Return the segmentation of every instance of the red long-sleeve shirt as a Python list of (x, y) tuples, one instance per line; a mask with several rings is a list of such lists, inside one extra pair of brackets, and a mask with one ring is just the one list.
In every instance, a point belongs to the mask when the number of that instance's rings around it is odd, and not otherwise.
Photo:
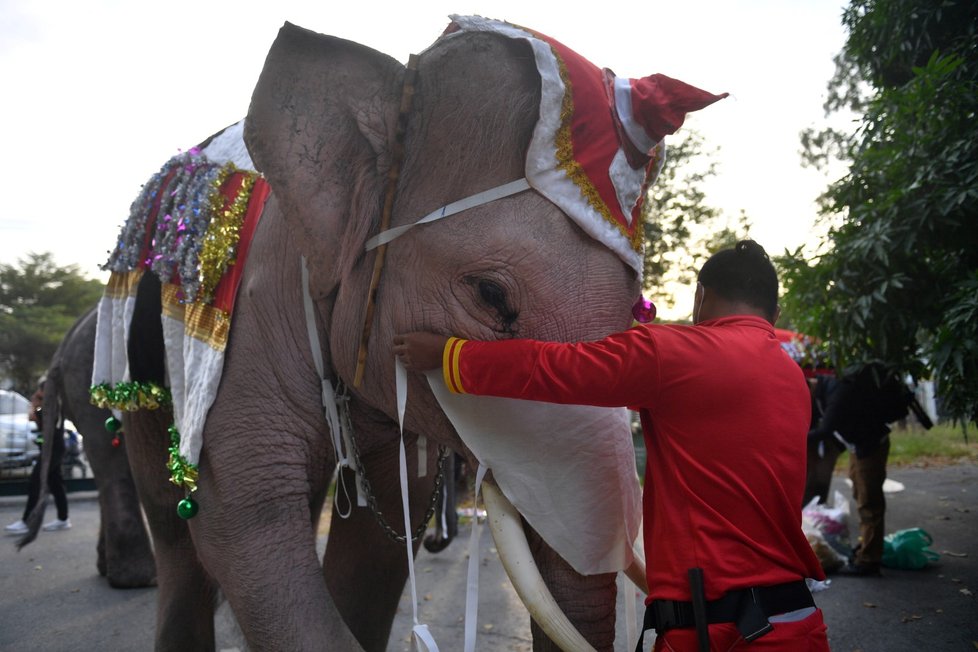
[(626, 406), (639, 409), (648, 453), (643, 504), (648, 579), (651, 599), (691, 600), (686, 569), (699, 566), (704, 572), (707, 600), (717, 599), (731, 589), (778, 584), (808, 577), (823, 579), (823, 572), (801, 528), (801, 502), (805, 476), (807, 431), (810, 424), (810, 397), (801, 369), (782, 350), (770, 323), (753, 316), (732, 316), (691, 326), (663, 325), (639, 326), (595, 342), (563, 343), (517, 340), (481, 342), (451, 338), (445, 348), (443, 372), (451, 391), (561, 403), (615, 407)]

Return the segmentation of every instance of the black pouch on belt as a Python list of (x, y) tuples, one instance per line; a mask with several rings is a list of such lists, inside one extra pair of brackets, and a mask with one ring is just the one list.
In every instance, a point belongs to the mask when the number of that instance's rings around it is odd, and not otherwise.
[(764, 610), (759, 602), (756, 590), (751, 589), (742, 592), (734, 623), (744, 640), (749, 643), (766, 634), (773, 629)]

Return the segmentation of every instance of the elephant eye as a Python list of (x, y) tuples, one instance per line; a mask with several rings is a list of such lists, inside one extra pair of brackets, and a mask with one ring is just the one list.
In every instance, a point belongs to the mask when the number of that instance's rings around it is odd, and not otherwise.
[(506, 298), (506, 292), (499, 284), (493, 281), (485, 279), (478, 280), (478, 289), (481, 299), (490, 306), (494, 308), (501, 313), (507, 311)]
[(510, 305), (510, 299), (508, 291), (502, 284), (489, 278), (469, 276), (464, 279), (466, 283), (475, 289), (481, 302), (495, 312), (495, 318), (497, 323), (496, 330), (511, 336), (516, 334), (514, 326), (519, 316), (519, 311), (514, 307)]

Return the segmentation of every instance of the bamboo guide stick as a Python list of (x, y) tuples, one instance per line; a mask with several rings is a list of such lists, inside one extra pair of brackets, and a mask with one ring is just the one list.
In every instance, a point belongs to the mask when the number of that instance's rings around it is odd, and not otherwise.
[[(414, 96), (419, 56), (411, 53), (405, 72), (399, 113), (392, 150), (392, 159), (384, 201), (379, 233), (384, 233), (390, 226), (391, 216), (404, 154), (404, 140)], [(354, 388), (358, 388), (362, 385), (369, 343), (374, 317), (376, 298), (386, 255), (387, 244), (381, 244), (377, 248), (366, 304), (364, 322), (361, 334), (353, 383)]]

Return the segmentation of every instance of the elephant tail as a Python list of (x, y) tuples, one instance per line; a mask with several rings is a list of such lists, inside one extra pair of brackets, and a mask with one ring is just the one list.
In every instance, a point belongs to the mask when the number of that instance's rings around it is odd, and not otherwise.
[(17, 550), (21, 549), (35, 540), (43, 521), (50, 489), (48, 482), (49, 473), (52, 465), (61, 463), (61, 456), (64, 452), (62, 403), (60, 395), (60, 390), (63, 384), (60, 364), (62, 344), (56, 352), (44, 380), (40, 430), (42, 439), (40, 460), (36, 464), (40, 464), (38, 500), (25, 522), (29, 530), (16, 543)]

